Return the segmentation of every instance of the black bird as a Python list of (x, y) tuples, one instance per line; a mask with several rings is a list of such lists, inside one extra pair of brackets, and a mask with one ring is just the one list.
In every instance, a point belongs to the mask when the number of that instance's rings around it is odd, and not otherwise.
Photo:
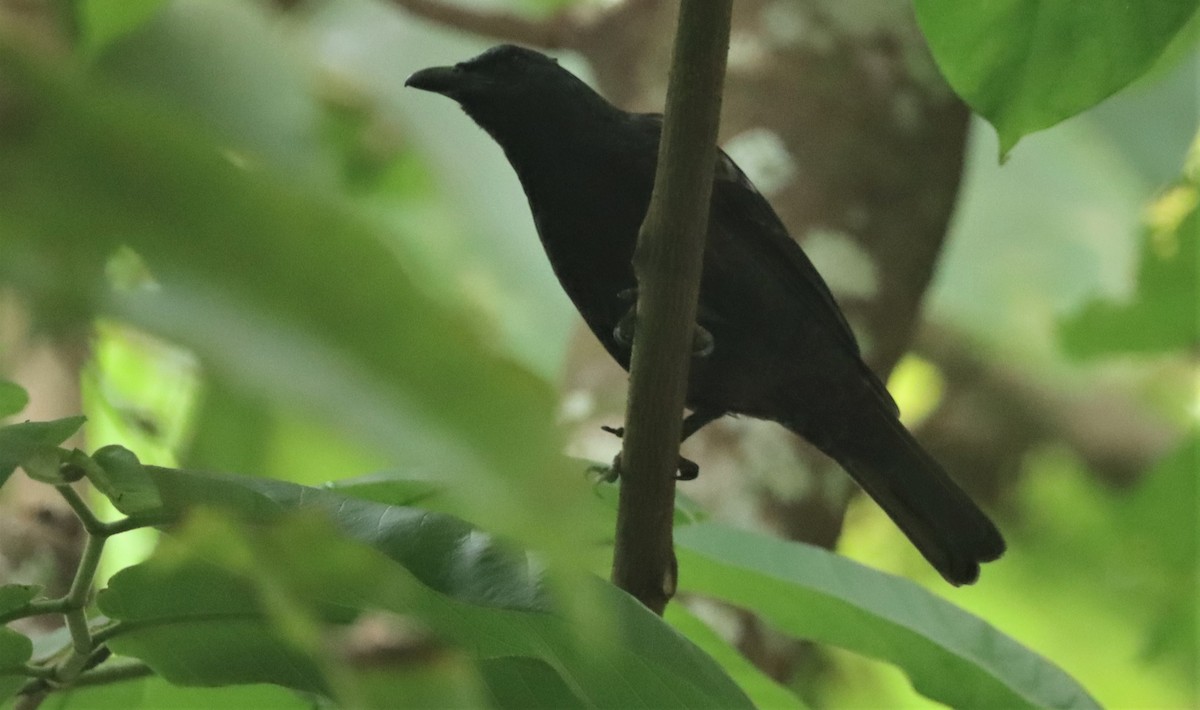
[[(838, 461), (895, 522), (933, 566), (953, 585), (975, 582), (980, 563), (998, 559), (1006, 547), (997, 528), (900, 424), (897, 407), (882, 383), (863, 362), (857, 342), (825, 282), (766, 201), (729, 157), (721, 152), (716, 170), (698, 310), (699, 332), (711, 334), (711, 350), (692, 359), (686, 402), (692, 413), (684, 420), (684, 438), (719, 417), (733, 413), (778, 422)], [(450, 97), (500, 145), (517, 174), (528, 199), (537, 231), (558, 280), (597, 338), (622, 367), (629, 367), (628, 316), (637, 284), (631, 262), (641, 221), (647, 212), (656, 166), (662, 117), (621, 111), (549, 57), (529, 49), (503, 44), (454, 66), (423, 69), (408, 78), (405, 85)]]

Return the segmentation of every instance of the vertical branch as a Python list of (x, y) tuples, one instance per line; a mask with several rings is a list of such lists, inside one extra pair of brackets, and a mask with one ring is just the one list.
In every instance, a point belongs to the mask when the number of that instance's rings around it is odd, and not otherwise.
[(674, 474), (678, 460), (679, 444), (716, 153), (716, 141), (733, 0), (681, 0), (655, 184), (650, 206), (640, 233), (634, 263), (639, 291), (635, 337), (630, 372), (630, 391), (622, 456), (622, 475), (612, 576), (614, 582), (660, 615), (674, 593), (677, 573), (673, 547)]

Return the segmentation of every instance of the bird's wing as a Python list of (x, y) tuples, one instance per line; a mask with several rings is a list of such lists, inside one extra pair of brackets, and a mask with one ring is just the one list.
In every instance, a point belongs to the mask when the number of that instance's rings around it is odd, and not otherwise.
[(816, 319), (845, 347), (856, 356), (861, 356), (858, 343), (840, 308), (825, 282), (807, 256), (789, 234), (772, 207), (729, 156), (719, 151), (712, 196), (713, 208), (710, 218), (718, 222), (714, 227), (722, 230), (738, 241), (741, 247), (759, 251), (762, 257), (761, 263), (780, 270), (777, 275), (782, 282), (787, 283), (805, 306), (806, 314)]
[(813, 318), (860, 364), (862, 375), (886, 406), (896, 415), (899, 411), (886, 386), (862, 360), (858, 342), (844, 315), (824, 280), (802, 249), (791, 237), (777, 214), (745, 174), (727, 154), (719, 150), (713, 188), (711, 220), (718, 222), (710, 228), (710, 238), (715, 228), (731, 236), (742, 248), (756, 251), (763, 257), (757, 262), (776, 270), (776, 277), (788, 286), (803, 307), (806, 316)]

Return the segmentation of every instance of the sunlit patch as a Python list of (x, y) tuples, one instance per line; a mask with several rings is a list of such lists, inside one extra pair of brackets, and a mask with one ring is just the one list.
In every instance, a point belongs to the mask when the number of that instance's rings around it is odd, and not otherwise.
[(595, 410), (595, 397), (590, 391), (581, 388), (569, 391), (564, 395), (560, 404), (559, 413), (560, 420), (564, 422), (579, 422), (592, 415)]
[(243, 152), (228, 148), (221, 151), (221, 155), (233, 166), (242, 170), (249, 170), (253, 167), (254, 162), (249, 155)]
[(945, 389), (945, 381), (940, 370), (931, 362), (916, 355), (908, 354), (895, 367), (888, 381), (888, 388), (901, 410), (901, 420), (908, 427), (916, 426), (931, 414), (941, 402)]
[(879, 292), (879, 270), (871, 256), (845, 232), (822, 229), (814, 229), (809, 231), (802, 243), (805, 251), (835, 295), (864, 299), (873, 298)]
[(729, 70), (738, 70), (750, 72), (760, 70), (768, 65), (770, 58), (768, 49), (757, 35), (747, 32), (735, 32), (731, 35), (727, 61)]
[(1179, 185), (1167, 191), (1148, 206), (1145, 219), (1151, 231), (1151, 245), (1157, 256), (1164, 260), (1172, 258), (1179, 251), (1179, 227), (1187, 216), (1197, 209), (1200, 199), (1200, 195), (1194, 187), (1189, 185)]
[(789, 152), (785, 143), (774, 131), (763, 127), (755, 127), (742, 132), (730, 138), (723, 147), (761, 192), (768, 195), (778, 192), (794, 180), (797, 172), (795, 161)]

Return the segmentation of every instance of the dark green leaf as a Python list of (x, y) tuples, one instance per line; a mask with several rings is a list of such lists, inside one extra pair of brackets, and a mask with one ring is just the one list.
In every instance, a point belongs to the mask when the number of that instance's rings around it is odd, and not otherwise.
[(73, 435), (84, 423), (86, 417), (79, 416), (46, 422), (27, 422), (0, 427), (0, 487), (4, 484), (16, 468), (32, 457), (56, 452), (57, 447)]
[(24, 389), (18, 385), (12, 382), (4, 380), (0, 380), (0, 418), (8, 417), (21, 411), (28, 403), (28, 395)]
[[(529, 691), (546, 704), (560, 699), (563, 684), (588, 705), (631, 707), (750, 706), (744, 696), (710, 659), (633, 600), (603, 582), (569, 586), (573, 598), (588, 600), (588, 622), (572, 622), (550, 601), (538, 565), (461, 522), (439, 514), (345, 498), (330, 492), (257, 479), (212, 478), (151, 468), (168, 507), (174, 510), (201, 505), (234, 513), (237, 519), (195, 518), (156, 552), (157, 560), (122, 571), (98, 597), (99, 608), (123, 625), (110, 641), (116, 652), (140, 658), (173, 681), (191, 684), (220, 684), (257, 678), (308, 689), (319, 687), (344, 699), (324, 625), (346, 623), (362, 609), (379, 609), (419, 623), (440, 641), (480, 659), (519, 658), (546, 664), (561, 680)], [(252, 652), (223, 654), (219, 646), (253, 635)], [(523, 662), (512, 668), (530, 678), (534, 668)], [(355, 543), (330, 530), (326, 518)], [(303, 673), (285, 670), (300, 663)], [(489, 675), (504, 665), (484, 669)]]
[(1194, 0), (1157, 0), (1153, 2), (1129, 2), (1125, 0), (1091, 0), (1087, 2), (1054, 2), (1047, 0), (993, 0), (989, 2), (959, 2), (955, 0), (915, 0), (917, 18), (940, 69), (955, 91), (995, 126), (999, 134), (1001, 154), (1006, 154), (1022, 136), (1049, 127), (1098, 103), (1144, 74), (1198, 9)]
[(892, 663), (907, 673), (919, 693), (953, 707), (981, 707), (1098, 708), (1097, 704), (1080, 685), (1056, 666), (974, 616), (903, 579), (875, 571), (826, 550), (706, 523), (676, 529), (681, 588), (751, 610), (777, 629), (796, 637), (827, 643)]

